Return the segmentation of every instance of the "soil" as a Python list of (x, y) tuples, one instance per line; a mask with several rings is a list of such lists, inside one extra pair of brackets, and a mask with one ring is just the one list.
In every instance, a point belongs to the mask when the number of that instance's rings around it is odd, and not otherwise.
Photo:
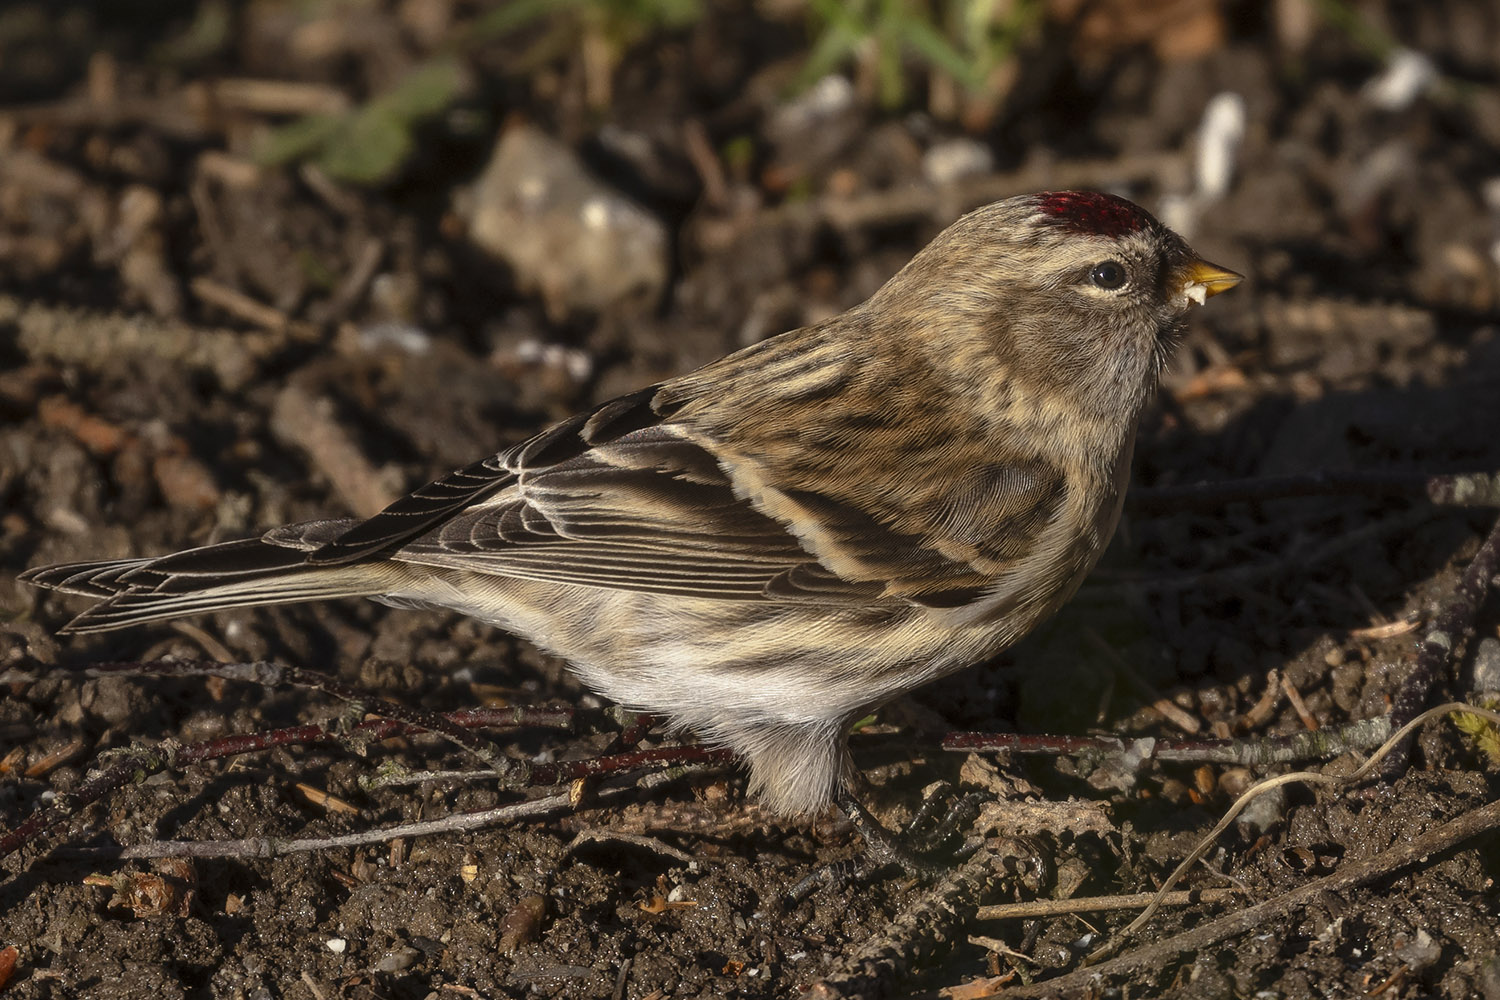
[[(1246, 284), (1200, 309), (1140, 433), (1134, 478), (1139, 487), (1350, 469), (1439, 473), (1500, 468), (1500, 12), (1489, 2), (1042, 4), (990, 100), (944, 104), (945, 88), (913, 59), (903, 108), (884, 111), (863, 74), (809, 126), (784, 112), (810, 48), (801, 4), (709, 4), (697, 21), (641, 32), (583, 30), (607, 46), (554, 46), (543, 22), (465, 43), (463, 87), (450, 105), (414, 125), (412, 152), (379, 184), (341, 181), (323, 165), (257, 166), (254, 143), (296, 108), (287, 94), (235, 102), (223, 82), (292, 82), (356, 108), (436, 52), (483, 4), (9, 4), (0, 14), (0, 774), (0, 825), (63, 801), (119, 749), (355, 719), (327, 692), (205, 677), (85, 676), (88, 664), (170, 657), (283, 663), (328, 672), (379, 697), (440, 712), (499, 704), (579, 708), (578, 730), (491, 732), (506, 754), (532, 762), (592, 758), (632, 744), (561, 662), (460, 616), (348, 602), (239, 611), (95, 636), (56, 635), (80, 603), (19, 584), (23, 568), (71, 559), (163, 553), (296, 520), (363, 512), (585, 406), (858, 303), (962, 210), (1003, 195), (1064, 185), (1117, 190), (1172, 219), (1207, 258), (1246, 273)], [(1132, 919), (1129, 910), (1001, 921), (973, 918), (975, 904), (1155, 890), (1249, 781), (1243, 768), (1148, 761), (1131, 772), (1045, 756), (981, 756), (940, 749), (947, 731), (1254, 739), (1383, 716), (1414, 665), (1419, 640), (1494, 523), (1493, 510), (1431, 505), (1416, 491), (1130, 512), (1091, 582), (1058, 617), (1002, 656), (885, 708), (852, 741), (875, 805), (896, 825), (938, 780), (1002, 801), (1023, 861), (932, 931), (914, 930), (930, 889), (914, 877), (859, 872), (860, 840), (842, 819), (774, 823), (745, 800), (742, 772), (723, 766), (594, 779), (550, 812), (478, 829), (256, 856), (121, 860), (122, 844), (343, 836), (535, 798), (474, 774), (369, 788), (375, 773), (474, 770), (474, 758), (432, 735), (280, 748), (145, 774), (6, 859), (0, 879), (0, 947), (16, 948), (6, 998), (783, 997), (823, 983), (823, 995), (982, 997), (1005, 972), (1018, 984), (1065, 972)], [(1109, 983), (1120, 997), (1500, 997), (1500, 839), (1491, 831), (1358, 886), (1322, 894), (1266, 925)], [(1349, 790), (1297, 785), (1221, 835), (1185, 887), (1240, 889), (1243, 898), (1163, 909), (1125, 953), (1375, 857), (1496, 798), (1496, 763), (1448, 720), (1427, 724), (1404, 774)], [(635, 200), (668, 234), (663, 287), (584, 307), (470, 244), (459, 190), (478, 177), (499, 134), (523, 121), (565, 146), (606, 188)], [(1247, 124), (1222, 195), (1193, 172), (1208, 98), (1239, 96)], [(1434, 699), (1492, 690), (1500, 606), (1484, 602)], [(1431, 75), (1397, 94), (1390, 68), (1419, 53)], [(979, 151), (989, 164), (954, 178), (933, 164)]]

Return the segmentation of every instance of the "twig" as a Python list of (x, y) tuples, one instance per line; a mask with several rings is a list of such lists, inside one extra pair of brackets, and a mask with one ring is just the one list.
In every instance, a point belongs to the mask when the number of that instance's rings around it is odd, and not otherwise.
[(302, 163), (298, 170), (298, 175), (313, 193), (323, 200), (330, 208), (342, 215), (352, 219), (362, 215), (363, 207), (361, 200), (356, 194), (339, 184), (313, 162), (307, 161)]
[(1339, 872), (1255, 905), (1238, 910), (1166, 940), (1144, 946), (1124, 956), (1036, 984), (1005, 987), (1005, 1000), (1020, 1000), (1024, 998), (1093, 996), (1104, 983), (1134, 974), (1160, 970), (1179, 955), (1202, 950), (1232, 937), (1284, 922), (1290, 913), (1317, 899), (1337, 895), (1390, 876), (1433, 855), (1447, 851), (1475, 837), (1500, 827), (1500, 801), (1495, 801), (1464, 814), (1434, 829), (1405, 840), (1367, 861), (1345, 864)]
[(265, 661), (239, 663), (193, 660), (101, 662), (91, 665), (90, 672), (105, 676), (123, 673), (149, 673), (161, 675), (209, 675), (234, 680), (250, 680), (265, 686), (288, 684), (320, 691), (350, 704), (360, 712), (372, 714), (441, 736), (482, 762), (504, 781), (526, 782), (530, 776), (524, 764), (501, 755), (491, 743), (468, 727), (457, 724), (440, 713), (380, 698), (324, 673)]
[(565, 853), (571, 853), (584, 844), (617, 842), (636, 846), (686, 864), (692, 864), (697, 860), (692, 854), (670, 846), (655, 838), (629, 832), (603, 828), (592, 827), (580, 831), (565, 849)]
[(1377, 717), (1319, 730), (1255, 739), (1201, 739), (1090, 737), (987, 733), (949, 733), (942, 739), (942, 749), (953, 751), (1007, 751), (1024, 754), (1119, 755), (1162, 761), (1214, 763), (1255, 766), (1330, 758), (1352, 751), (1364, 751), (1378, 746), (1389, 737), (1393, 727), (1389, 718)]
[(344, 319), (363, 295), (370, 284), (384, 256), (386, 248), (382, 240), (371, 236), (362, 244), (348, 273), (329, 299), (321, 312), (320, 319), (328, 323), (336, 323)]
[[(183, 745), (168, 740), (151, 748), (133, 748), (120, 754), (124, 759), (92, 775), (73, 792), (58, 794), (53, 807), (40, 811), (0, 837), (0, 859), (127, 783), (170, 768), (182, 769), (191, 764), (285, 745), (345, 741), (350, 736), (336, 728), (310, 725), (256, 734), (248, 734)], [(732, 763), (735, 759), (730, 750), (695, 746), (676, 746), (577, 761), (531, 766), (525, 777), (531, 785), (545, 785), (591, 777), (611, 776), (645, 768), (676, 768), (695, 765)], [(355, 726), (353, 732), (371, 740), (426, 731), (417, 727), (390, 720), (379, 720)], [(371, 837), (361, 843), (404, 836), (427, 829), (419, 827)], [(571, 802), (571, 792), (562, 797)]]
[[(572, 790), (540, 798), (481, 811), (454, 814), (440, 819), (409, 823), (325, 838), (282, 838), (264, 837), (229, 840), (190, 841), (152, 841), (120, 848), (78, 848), (59, 851), (65, 857), (132, 859), (175, 857), (206, 858), (231, 857), (272, 857), (387, 842), (401, 838), (430, 836), (474, 830), (520, 819), (577, 809)], [(570, 850), (589, 840), (617, 840), (642, 846), (688, 864), (695, 858), (651, 838), (615, 831), (594, 829), (579, 834), (569, 846)], [(613, 801), (631, 790), (630, 786), (601, 789), (593, 794), (592, 805)]]
[(479, 811), (454, 814), (440, 819), (402, 824), (324, 838), (285, 838), (263, 837), (228, 840), (193, 841), (152, 841), (117, 849), (74, 849), (62, 852), (66, 856), (119, 858), (123, 860), (170, 857), (213, 858), (224, 857), (272, 857), (381, 843), (401, 837), (429, 836), (477, 829), (515, 820), (572, 808), (568, 792), (563, 792), (537, 799)]
[(640, 750), (575, 761), (563, 761), (530, 765), (530, 783), (536, 785), (547, 785), (650, 768), (664, 768), (673, 769), (687, 766), (733, 764), (738, 759), (730, 749), (690, 745), (676, 745), (667, 747)]
[[(266, 661), (230, 662), (175, 658), (139, 661), (98, 661), (76, 672), (84, 677), (113, 677), (139, 675), (178, 677), (215, 676), (230, 680), (248, 681), (268, 686), (284, 683), (320, 690), (344, 701), (382, 707), (368, 711), (384, 718), (361, 722), (347, 730), (351, 734), (363, 734), (367, 740), (381, 740), (424, 731), (441, 731), (441, 726), (455, 726), (466, 730), (482, 728), (545, 728), (570, 733), (577, 731), (578, 711), (572, 708), (547, 708), (512, 706), (465, 709), (447, 713), (437, 713), (380, 699), (320, 672), (280, 665)], [(321, 725), (288, 728), (283, 732), (325, 731)]]
[(371, 517), (392, 503), (400, 495), (388, 475), (371, 463), (354, 439), (337, 420), (328, 401), (321, 397), (314, 397), (295, 382), (284, 387), (276, 396), (271, 415), (271, 430), (276, 437), (307, 454), (312, 464), (327, 476), (340, 499), (356, 514), (362, 517)]
[(1267, 682), (1261, 696), (1253, 706), (1234, 722), (1234, 729), (1244, 733), (1258, 729), (1268, 721), (1279, 702), (1280, 686), (1280, 671), (1273, 667), (1267, 673), (1266, 678)]
[(1302, 697), (1287, 675), (1283, 674), (1280, 680), (1281, 687), (1292, 707), (1305, 727), (1311, 731), (1316, 731), (1321, 728), (1317, 720), (1312, 714)]
[[(58, 794), (51, 807), (37, 812), (0, 837), (0, 858), (6, 857), (30, 841), (125, 784), (170, 768), (182, 769), (196, 763), (284, 746), (327, 742), (374, 741), (428, 731), (422, 726), (390, 719), (365, 721), (349, 728), (312, 724), (259, 733), (242, 734), (185, 745), (169, 740), (152, 747), (138, 747), (119, 752), (117, 762), (93, 773), (73, 791)], [(447, 724), (464, 729), (485, 726), (537, 726), (570, 730), (574, 727), (572, 712), (507, 708), (462, 711), (443, 717)], [(114, 675), (130, 671), (152, 670), (166, 674), (187, 674), (203, 666), (202, 661), (157, 661), (145, 663), (101, 664), (87, 674)], [(220, 676), (243, 677), (261, 664), (214, 664)]]
[(300, 974), (300, 979), (312, 994), (315, 1000), (325, 1000), (325, 995), (321, 988), (316, 984), (307, 970), (303, 969)]
[(281, 333), (287, 329), (289, 322), (286, 313), (212, 279), (200, 276), (192, 280), (189, 287), (195, 296), (205, 303), (219, 308), (233, 316), (274, 333)]
[(169, 767), (175, 744), (165, 741), (153, 749), (130, 751), (125, 759), (108, 768), (94, 773), (74, 791), (57, 794), (52, 806), (34, 814), (0, 837), (0, 860), (50, 828), (63, 822), (83, 808), (139, 775), (144, 776)]
[(951, 872), (893, 920), (887, 931), (867, 943), (847, 961), (844, 970), (826, 976), (804, 993), (804, 1000), (834, 1000), (838, 998), (873, 1000), (881, 996), (914, 965), (951, 946), (979, 910), (978, 901), (987, 897), (1006, 876), (998, 870), (994, 849), (986, 846)]
[[(1500, 713), (1462, 703), (1449, 703), (1426, 711), (1395, 732), (1358, 768), (1346, 776), (1332, 775), (1303, 771), (1288, 773), (1259, 782), (1244, 792), (1230, 807), (1210, 831), (1171, 873), (1158, 891), (1158, 896), (1164, 896), (1209, 849), (1219, 836), (1254, 799), (1283, 785), (1291, 783), (1303, 783), (1339, 786), (1355, 784), (1371, 773), (1424, 722), (1453, 711), (1464, 711), (1500, 721)], [(1093, 962), (1113, 952), (1154, 914), (1160, 903), (1152, 903), (1111, 941), (1088, 957)]]
[(266, 115), (294, 115), (337, 114), (348, 110), (351, 104), (350, 96), (342, 90), (323, 84), (271, 79), (245, 78), (225, 78), (214, 82), (211, 91), (213, 100), (224, 109)]
[(196, 763), (288, 745), (333, 742), (360, 744), (415, 733), (434, 733), (483, 758), (507, 787), (545, 785), (620, 774), (644, 769), (727, 764), (736, 759), (730, 750), (689, 745), (637, 750), (597, 758), (535, 765), (506, 758), (470, 730), (487, 726), (536, 726), (574, 730), (573, 711), (517, 708), (471, 710), (444, 715), (375, 698), (327, 675), (265, 662), (235, 663), (189, 660), (160, 660), (95, 664), (84, 674), (94, 676), (148, 673), (171, 676), (211, 675), (266, 684), (289, 683), (314, 688), (386, 717), (349, 726), (307, 725), (259, 733), (243, 734), (185, 745), (171, 741), (121, 752), (119, 762), (96, 772), (72, 792), (58, 795), (53, 806), (37, 813), (0, 837), (0, 859), (127, 783), (170, 768), (181, 769)]
[(187, 621), (176, 620), (169, 623), (169, 627), (197, 644), (211, 657), (223, 662), (232, 662), (234, 657), (231, 651), (220, 641), (204, 629)]
[[(1419, 644), (1416, 662), (1394, 699), (1391, 715), (1397, 727), (1415, 717), (1425, 708), (1433, 688), (1448, 665), (1457, 647), (1472, 635), (1476, 615), (1500, 569), (1500, 520), (1498, 520), (1463, 574), (1450, 599), (1444, 604)], [(1385, 773), (1388, 778), (1403, 771), (1409, 762), (1410, 745), (1408, 741), (1398, 746), (1391, 756)]]
[(715, 150), (706, 128), (699, 119), (689, 118), (683, 123), (681, 132), (684, 152), (697, 173), (702, 186), (704, 203), (713, 210), (722, 210), (728, 203), (728, 186), (723, 167)]
[[(988, 921), (1041, 918), (1083, 913), (1112, 911), (1143, 908), (1158, 899), (1159, 892), (1142, 892), (1111, 896), (1036, 900), (1019, 903), (1001, 904), (980, 907), (975, 916), (975, 920)], [(1244, 894), (1237, 888), (1205, 888), (1170, 892), (1161, 898), (1159, 906), (1177, 906), (1228, 902)]]
[(139, 126), (149, 131), (159, 131), (176, 139), (199, 142), (219, 131), (188, 88), (181, 88), (167, 95), (138, 97), (123, 94), (109, 104), (102, 104), (85, 95), (45, 103), (0, 106), (0, 120), (11, 120), (23, 126), (38, 123), (51, 127), (90, 129), (111, 129)]

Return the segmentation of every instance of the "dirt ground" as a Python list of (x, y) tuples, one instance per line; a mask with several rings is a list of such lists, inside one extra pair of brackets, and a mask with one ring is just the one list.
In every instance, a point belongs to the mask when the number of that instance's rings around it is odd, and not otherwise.
[[(1, 828), (68, 800), (108, 751), (320, 723), (347, 728), (358, 716), (327, 692), (206, 677), (83, 677), (89, 663), (183, 657), (316, 668), (389, 700), (444, 712), (491, 704), (578, 708), (575, 730), (489, 731), (507, 755), (541, 763), (611, 755), (635, 743), (555, 659), (462, 617), (351, 602), (234, 612), (96, 636), (55, 635), (81, 604), (18, 583), (23, 568), (76, 558), (162, 553), (302, 519), (362, 512), (589, 404), (858, 303), (962, 210), (1011, 193), (1069, 186), (1116, 190), (1156, 211), (1247, 282), (1200, 311), (1140, 434), (1134, 480), (1139, 487), (1352, 470), (1431, 474), (1500, 469), (1500, 11), (1492, 2), (1033, 2), (996, 5), (1031, 18), (981, 98), (967, 98), (908, 51), (903, 95), (887, 106), (868, 60), (798, 89), (812, 49), (808, 9), (795, 1), (707, 4), (685, 20), (645, 23), (672, 4), (576, 4), (510, 30), (464, 33), (499, 6), (446, 0), (181, 2), (164, 4), (7, 4), (0, 12), (0, 814)], [(1154, 891), (1252, 778), (1243, 766), (944, 751), (952, 731), (1250, 740), (1384, 717), (1417, 658), (1419, 641), (1494, 525), (1494, 510), (1429, 504), (1417, 490), (1131, 510), (1099, 569), (1064, 612), (1005, 655), (886, 708), (852, 740), (877, 804), (894, 824), (939, 780), (984, 793), (997, 844), (935, 889), (909, 877), (843, 878), (862, 850), (847, 822), (779, 825), (756, 813), (733, 766), (640, 771), (518, 792), (471, 773), (369, 786), (374, 775), (475, 770), (474, 758), (433, 735), (301, 744), (148, 772), (3, 860), (0, 970), (7, 999), (595, 997), (988, 996), (1068, 973), (1132, 919), (1131, 909), (991, 920), (975, 906)], [(1126, 956), (1269, 901), (1260, 925), (1058, 993), (1096, 996), (1500, 998), (1500, 837), (1480, 835), (1281, 906), (1291, 894), (1395, 851), (1496, 799), (1496, 767), (1477, 740), (1441, 719), (1425, 726), (1405, 774), (1348, 789), (1292, 784), (1224, 832), (1182, 887), (1221, 893), (1164, 909), (1120, 948)], [(601, 197), (612, 229), (576, 237), (548, 220), (528, 231), (479, 179), (502, 135), (557, 183), (558, 219)], [(1433, 700), (1500, 691), (1500, 607), (1484, 602)], [(119, 847), (162, 842), (320, 839), (368, 833), (368, 843), (189, 858), (121, 859)], [(473, 830), (381, 836), (381, 830), (558, 794), (573, 792), (537, 814)], [(261, 151), (271, 131), (310, 111), (345, 129), (317, 151), (272, 166)], [(433, 64), (445, 74), (420, 114), (379, 97)], [(393, 150), (381, 176), (360, 182), (349, 151)], [(499, 211), (503, 260), (477, 234), (484, 211)], [(1349, 771), (1349, 753), (1315, 770)]]

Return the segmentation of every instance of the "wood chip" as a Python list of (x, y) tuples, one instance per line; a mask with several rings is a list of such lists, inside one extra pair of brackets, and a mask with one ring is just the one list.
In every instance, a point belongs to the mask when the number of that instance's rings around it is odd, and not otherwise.
[(1366, 640), (1382, 640), (1397, 637), (1411, 633), (1421, 627), (1423, 620), (1420, 616), (1412, 619), (1403, 619), (1353, 630), (1349, 634), (1351, 638)]
[(304, 783), (299, 782), (294, 786), (313, 804), (321, 806), (331, 812), (358, 815), (359, 809), (348, 802), (327, 792)]
[(79, 755), (85, 748), (84, 742), (80, 739), (76, 739), (48, 753), (25, 769), (24, 776), (28, 778), (36, 778), (44, 776)]
[(328, 477), (336, 492), (354, 514), (369, 518), (386, 507), (399, 496), (389, 476), (373, 466), (353, 439), (336, 420), (332, 406), (326, 399), (313, 397), (295, 383), (283, 389), (277, 398), (272, 415), (271, 429), (279, 439), (304, 451), (315, 468)]
[(1318, 721), (1311, 713), (1302, 697), (1287, 677), (1283, 675), (1281, 679), (1281, 687), (1306, 728), (1311, 731), (1317, 731), (1320, 727)]
[(297, 115), (322, 114), (336, 114), (349, 110), (352, 102), (343, 90), (324, 84), (279, 80), (231, 78), (217, 81), (212, 88), (213, 99), (223, 108), (260, 114)]
[(199, 277), (192, 280), (190, 287), (194, 295), (201, 300), (253, 325), (277, 333), (285, 331), (288, 325), (288, 318), (285, 313), (207, 277)]

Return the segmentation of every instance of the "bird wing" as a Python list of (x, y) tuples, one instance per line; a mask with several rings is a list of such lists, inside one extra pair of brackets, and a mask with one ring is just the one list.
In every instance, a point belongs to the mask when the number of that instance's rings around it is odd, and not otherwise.
[[(931, 530), (914, 530), (828, 491), (758, 487), (742, 480), (743, 460), (726, 460), (712, 439), (675, 420), (677, 406), (653, 386), (565, 422), (487, 463), (508, 477), (455, 512), (406, 514), (403, 501), (356, 529), (366, 538), (403, 538), (389, 555), (399, 561), (569, 584), (723, 599), (844, 604), (899, 598), (934, 607), (951, 607), (973, 600), (994, 580), (995, 567), (1020, 554), (1056, 511), (1062, 478), (1039, 464), (990, 462), (966, 473), (953, 490), (914, 490), (930, 508), (911, 520)], [(455, 488), (435, 484), (412, 496), (453, 496), (476, 482), (471, 466)], [(424, 531), (412, 538), (412, 527), (424, 516)]]
[[(578, 585), (724, 599), (865, 603), (882, 595), (879, 583), (843, 579), (823, 568), (794, 533), (739, 495), (713, 452), (685, 436), (661, 411), (651, 409), (653, 390), (642, 390), (559, 425), (491, 461), (491, 466), (505, 471), (505, 481), (455, 512), (407, 514), (401, 502), (357, 528), (366, 538), (404, 538), (387, 556), (403, 562)], [(408, 538), (417, 517), (428, 518), (423, 534)], [(443, 495), (442, 481), (423, 490), (429, 495)], [(345, 535), (324, 548), (343, 544)], [(387, 527), (374, 523), (391, 517)]]

